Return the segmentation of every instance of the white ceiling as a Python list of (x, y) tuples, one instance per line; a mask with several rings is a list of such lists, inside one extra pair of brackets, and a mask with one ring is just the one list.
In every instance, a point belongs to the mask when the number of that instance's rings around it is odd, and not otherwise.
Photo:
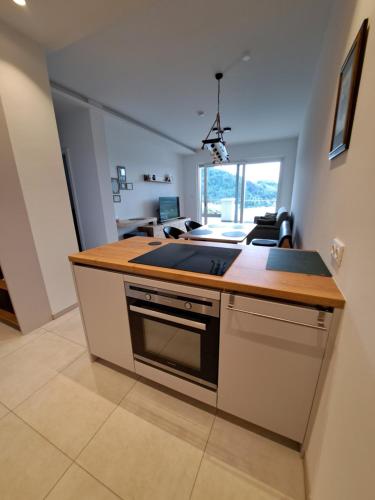
[[(197, 147), (213, 122), (216, 105), (216, 87), (215, 72), (224, 70), (222, 89), (222, 123), (234, 129), (227, 136), (228, 143), (265, 140), (298, 135), (300, 129), (332, 0), (136, 0), (81, 0), (60, 2), (48, 0), (29, 0), (30, 8), (35, 6), (33, 26), (39, 26), (38, 33), (32, 35), (50, 48), (64, 43), (71, 43), (64, 48), (48, 52), (48, 66), (51, 79), (91, 98), (114, 108), (193, 147)], [(13, 17), (6, 20), (31, 35), (13, 12)], [(250, 51), (251, 59), (247, 64), (239, 61), (244, 51)], [(42, 5), (59, 6), (58, 11), (42, 10)], [(4, 14), (4, 8), (5, 0), (0, 0), (0, 16)], [(200, 119), (195, 113), (202, 108), (206, 115)], [(90, 16), (83, 14), (88, 7)]]
[[(48, 50), (61, 48), (106, 27), (121, 16), (126, 15), (132, 11), (134, 2), (129, 0), (26, 0), (26, 7), (17, 6), (12, 0), (0, 0), (0, 19), (41, 44)], [(135, 0), (141, 4), (144, 0)]]

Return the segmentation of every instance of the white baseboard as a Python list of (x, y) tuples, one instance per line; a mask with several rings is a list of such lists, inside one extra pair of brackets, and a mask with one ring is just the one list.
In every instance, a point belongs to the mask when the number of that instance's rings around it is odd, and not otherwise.
[(61, 316), (77, 308), (78, 307), (78, 303), (76, 303), (54, 314), (52, 314), (52, 318), (55, 319), (56, 319)]
[(310, 482), (309, 478), (307, 465), (306, 462), (306, 458), (305, 453), (303, 457), (302, 456), (303, 466), (304, 479), (305, 499), (308, 500), (312, 500), (311, 493)]

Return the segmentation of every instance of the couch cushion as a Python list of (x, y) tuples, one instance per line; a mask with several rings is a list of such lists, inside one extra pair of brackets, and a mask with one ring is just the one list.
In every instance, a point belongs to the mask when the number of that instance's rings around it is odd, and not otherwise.
[(261, 246), (274, 247), (278, 245), (278, 241), (277, 240), (265, 239), (253, 239), (251, 242), (252, 245), (257, 246)]

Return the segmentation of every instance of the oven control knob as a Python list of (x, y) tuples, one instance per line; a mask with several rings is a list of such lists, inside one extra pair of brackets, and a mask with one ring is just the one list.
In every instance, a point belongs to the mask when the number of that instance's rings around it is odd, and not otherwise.
[(192, 304), (189, 302), (185, 302), (185, 304), (184, 304), (186, 309), (190, 309), (188, 310), (192, 309)]
[(152, 298), (153, 297), (149, 294), (145, 294), (145, 296), (146, 300), (150, 301)]

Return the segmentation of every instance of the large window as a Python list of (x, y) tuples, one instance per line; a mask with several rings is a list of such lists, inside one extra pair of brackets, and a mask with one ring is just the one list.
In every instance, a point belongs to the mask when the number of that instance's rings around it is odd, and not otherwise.
[(227, 164), (215, 166), (207, 165), (199, 168), (200, 180), (201, 219), (204, 224), (220, 220), (231, 222), (252, 222), (255, 215), (262, 215), (267, 211), (272, 212), (276, 210), (281, 164), (281, 160), (272, 162)]

